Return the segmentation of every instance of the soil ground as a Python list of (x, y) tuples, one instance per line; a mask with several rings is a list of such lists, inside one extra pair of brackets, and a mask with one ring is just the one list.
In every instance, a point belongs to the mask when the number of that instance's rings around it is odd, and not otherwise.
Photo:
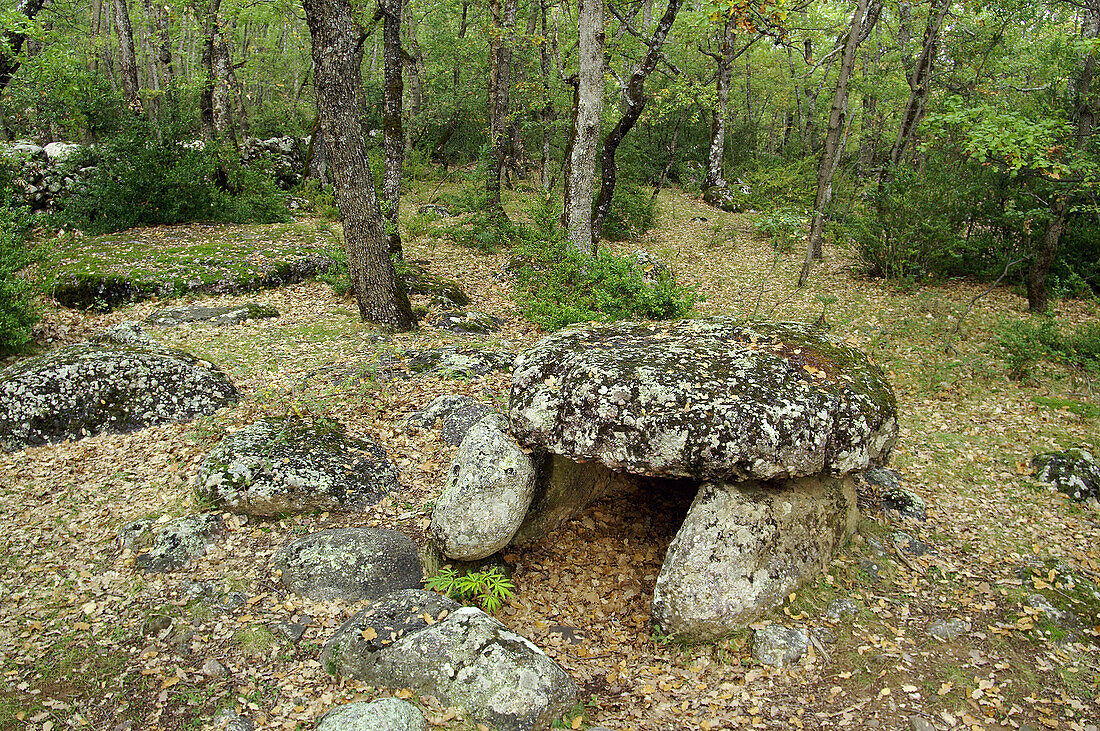
[[(1080, 590), (1100, 577), (1100, 514), (1035, 482), (1028, 462), (1034, 453), (1077, 445), (1099, 448), (1096, 386), (1079, 371), (1042, 363), (1030, 381), (1011, 381), (997, 351), (996, 328), (1028, 316), (1020, 293), (1002, 287), (979, 299), (945, 353), (944, 341), (982, 286), (962, 281), (900, 289), (864, 278), (848, 253), (831, 246), (807, 289), (794, 288), (801, 256), (779, 251), (752, 234), (751, 216), (718, 212), (680, 192), (664, 192), (657, 229), (617, 250), (645, 248), (703, 296), (698, 313), (812, 321), (825, 309), (833, 332), (869, 352), (885, 369), (897, 393), (902, 433), (891, 464), (929, 506), (927, 522), (901, 525), (868, 508), (857, 533), (817, 584), (803, 587), (765, 621), (822, 628), (827, 640), (791, 669), (762, 668), (750, 656), (751, 628), (714, 644), (686, 647), (652, 632), (648, 603), (661, 559), (690, 502), (691, 494), (627, 495), (603, 500), (549, 538), (506, 555), (518, 592), (497, 616), (547, 650), (583, 688), (585, 702), (561, 722), (567, 727), (627, 729), (842, 728), (909, 729), (917, 716), (938, 729), (1096, 729), (1100, 713), (1100, 603)], [(501, 405), (507, 400), (508, 376), (335, 384), (305, 376), (320, 365), (357, 361), (380, 347), (376, 333), (357, 320), (354, 304), (317, 281), (245, 296), (204, 298), (204, 305), (256, 301), (278, 308), (281, 317), (224, 329), (198, 325), (151, 332), (156, 339), (209, 359), (227, 371), (243, 392), (242, 405), (203, 419), (0, 455), (0, 728), (205, 729), (217, 709), (232, 706), (264, 729), (308, 729), (333, 704), (394, 694), (420, 703), (434, 728), (474, 729), (460, 713), (400, 689), (375, 689), (327, 675), (318, 662), (319, 647), (357, 607), (339, 602), (313, 603), (280, 591), (268, 562), (275, 548), (299, 534), (348, 525), (383, 525), (405, 531), (420, 541), (454, 451), (436, 433), (408, 430), (401, 420), (439, 394), (462, 393)], [(401, 469), (402, 490), (365, 515), (319, 514), (269, 521), (226, 516), (227, 534), (216, 550), (176, 574), (144, 575), (115, 541), (120, 525), (145, 516), (175, 517), (201, 510), (190, 484), (200, 461), (222, 436), (265, 415), (290, 411), (326, 416), (381, 442)], [(543, 334), (520, 317), (503, 267), (509, 254), (479, 255), (426, 232), (406, 241), (407, 257), (428, 259), (433, 272), (459, 279), (478, 310), (504, 318), (502, 331), (487, 337), (459, 337), (431, 329), (386, 338), (383, 346), (415, 348), (457, 344), (518, 352)], [(143, 319), (167, 302), (145, 301), (102, 315), (47, 307), (39, 339), (49, 347), (86, 338), (116, 321)], [(184, 590), (196, 580), (247, 596), (236, 609), (188, 598)], [(923, 557), (874, 550), (902, 528), (935, 549)], [(1057, 315), (1067, 326), (1097, 319), (1096, 301), (1060, 302)], [(1073, 624), (1056, 624), (1026, 602), (1036, 592), (1077, 614)], [(953, 617), (969, 621), (970, 630), (946, 643), (928, 635), (930, 624)], [(301, 641), (289, 642), (270, 627), (289, 620), (309, 621)], [(853, 598), (859, 611), (830, 621), (823, 610), (832, 599)], [(226, 673), (207, 675), (212, 660)]]

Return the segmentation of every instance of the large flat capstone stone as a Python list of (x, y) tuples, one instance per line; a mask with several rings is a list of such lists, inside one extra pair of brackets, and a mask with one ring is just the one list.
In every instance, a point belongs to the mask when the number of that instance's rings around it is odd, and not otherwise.
[(7, 451), (85, 437), (105, 432), (126, 433), (164, 422), (186, 421), (238, 403), (238, 391), (229, 379), (218, 367), (182, 351), (151, 344), (85, 343), (65, 346), (44, 355), (27, 358), (0, 372), (0, 447)]
[(858, 350), (802, 323), (740, 323), (730, 318), (715, 318), (663, 323), (620, 323), (574, 327), (548, 336), (518, 358), (514, 367), (509, 416), (519, 443), (577, 460), (596, 460), (614, 470), (649, 476), (728, 480), (788, 478), (824, 473), (839, 475), (884, 463), (898, 434), (895, 398), (881, 370)]

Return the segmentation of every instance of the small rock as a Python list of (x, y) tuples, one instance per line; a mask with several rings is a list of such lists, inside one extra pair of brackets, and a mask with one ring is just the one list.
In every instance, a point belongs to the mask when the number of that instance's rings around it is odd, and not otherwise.
[(909, 717), (909, 722), (911, 731), (938, 731), (937, 727), (927, 720), (920, 716), (913, 715)]
[(834, 598), (827, 606), (825, 610), (826, 617), (834, 621), (847, 614), (854, 614), (858, 612), (859, 607), (851, 598)]
[(359, 702), (336, 706), (320, 718), (317, 725), (317, 731), (427, 731), (427, 722), (419, 709), (407, 702), (394, 698), (383, 698), (370, 702)]
[(1046, 616), (1048, 620), (1057, 624), (1062, 624), (1067, 617), (1067, 613), (1058, 609), (1044, 596), (1040, 594), (1032, 594), (1026, 598), (1027, 605), (1033, 608), (1041, 610)]
[(501, 319), (471, 310), (452, 310), (441, 312), (426, 323), (432, 327), (462, 334), (487, 334), (499, 330), (502, 323)]
[(864, 559), (860, 561), (860, 567), (868, 576), (873, 583), (878, 583), (881, 579), (880, 573), (881, 567), (878, 563), (870, 559)]
[(145, 332), (139, 323), (132, 321), (123, 321), (110, 326), (101, 333), (93, 337), (91, 341), (121, 345), (134, 345), (143, 346), (152, 345), (153, 341)]
[(223, 529), (221, 519), (217, 514), (208, 513), (177, 518), (161, 525), (153, 524), (153, 545), (149, 551), (135, 557), (135, 566), (147, 572), (163, 573), (181, 569), (193, 559), (205, 554), (208, 549), (213, 546), (215, 538), (221, 534)]
[(308, 628), (306, 624), (284, 621), (278, 621), (267, 625), (273, 634), (284, 637), (292, 643), (296, 643), (300, 641), (305, 632)]
[(970, 631), (972, 625), (968, 620), (956, 618), (944, 621), (937, 621), (930, 625), (928, 631), (931, 636), (944, 642), (953, 640)]
[(234, 710), (230, 708), (224, 708), (217, 712), (212, 719), (215, 729), (222, 731), (255, 731), (255, 724), (249, 719), (239, 714)]
[(916, 556), (923, 556), (930, 553), (934, 553), (934, 549), (928, 544), (923, 542), (904, 532), (899, 531), (892, 534), (892, 539), (896, 547), (904, 553)]
[(488, 414), (496, 412), (488, 405), (467, 396), (459, 395), (446, 395), (437, 398), (424, 408), (410, 415), (405, 422), (411, 427), (432, 428), (442, 420), (442, 437), (447, 444), (458, 446), (469, 429)]
[(808, 649), (809, 638), (806, 629), (801, 627), (791, 627), (773, 624), (758, 630), (754, 633), (752, 657), (762, 664), (777, 667), (783, 667), (797, 661), (805, 655)]
[(224, 677), (228, 672), (227, 668), (217, 660), (209, 657), (200, 668), (200, 672), (207, 677), (217, 678)]
[(1039, 480), (1051, 484), (1057, 489), (1075, 500), (1085, 502), (1091, 498), (1100, 499), (1100, 464), (1089, 450), (1081, 448), (1075, 448), (1063, 451), (1037, 455), (1031, 460)]

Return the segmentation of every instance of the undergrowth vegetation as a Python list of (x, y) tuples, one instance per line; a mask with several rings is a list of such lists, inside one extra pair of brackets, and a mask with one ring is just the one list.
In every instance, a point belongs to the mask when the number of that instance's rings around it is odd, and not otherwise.
[(1017, 379), (1027, 378), (1033, 375), (1036, 367), (1040, 362), (1061, 363), (1080, 368), (1091, 374), (1100, 374), (1100, 322), (1091, 322), (1065, 331), (1055, 318), (1044, 317), (1002, 323), (998, 333), (998, 343), (1011, 376)]

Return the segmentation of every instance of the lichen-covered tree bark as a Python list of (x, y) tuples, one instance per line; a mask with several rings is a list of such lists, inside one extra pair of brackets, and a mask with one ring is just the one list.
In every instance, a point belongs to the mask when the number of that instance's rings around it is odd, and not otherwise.
[(732, 64), (734, 57), (734, 45), (736, 38), (735, 26), (732, 19), (727, 18), (718, 33), (719, 45), (718, 53), (708, 54), (716, 63), (716, 105), (712, 123), (710, 145), (708, 151), (707, 168), (704, 187), (727, 187), (723, 174), (723, 166)]
[(382, 17), (384, 70), (383, 97), (383, 147), (384, 167), (382, 187), (383, 215), (386, 225), (386, 234), (390, 253), (402, 256), (402, 245), (399, 229), (399, 202), (405, 146), (402, 113), (402, 106), (404, 89), (402, 71), (402, 52), (400, 34), (403, 0), (382, 0), (379, 6)]
[(413, 330), (416, 324), (403, 285), (396, 278), (370, 169), (360, 114), (363, 107), (361, 75), (362, 51), (365, 34), (355, 17), (349, 0), (302, 0), (310, 31), (315, 90), (322, 136), (324, 140), (337, 203), (344, 225), (345, 250), (351, 280), (362, 319), (398, 331)]
[(586, 253), (595, 253), (592, 212), (595, 170), (603, 102), (604, 45), (605, 41), (603, 0), (578, 0), (579, 54), (579, 65), (573, 119), (573, 131), (570, 146), (564, 196), (563, 224), (569, 241), (573, 248)]
[(510, 98), (513, 34), (517, 11), (517, 0), (491, 0), (489, 5), (493, 26), (489, 41), (490, 45), (489, 84), (488, 88), (491, 154), (486, 186), (489, 199), (488, 204), (490, 214), (496, 216), (503, 215), (500, 196), (501, 182), (508, 144), (508, 113)]
[(133, 112), (142, 113), (142, 108), (132, 27), (126, 0), (114, 0), (114, 11), (115, 27), (119, 42), (119, 68), (124, 99), (128, 108)]

